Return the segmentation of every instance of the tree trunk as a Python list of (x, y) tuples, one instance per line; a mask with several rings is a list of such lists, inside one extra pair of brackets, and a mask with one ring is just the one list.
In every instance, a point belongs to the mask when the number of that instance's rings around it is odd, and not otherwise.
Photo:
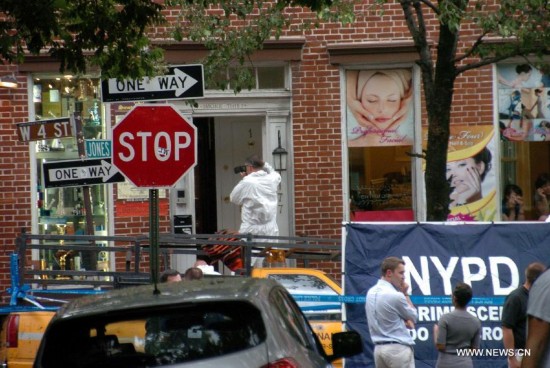
[[(450, 116), (456, 72), (455, 59), (458, 34), (441, 24), (435, 71), (435, 77), (423, 76), (428, 118), (428, 136), (426, 158), (425, 183), (426, 189), (427, 221), (446, 221), (449, 213), (450, 193), (450, 186), (446, 177), (446, 167), (448, 144), (450, 132)], [(428, 71), (423, 69), (422, 74)]]
[(449, 101), (452, 100), (452, 85), (448, 87), (434, 86), (434, 96), (431, 103), (428, 103), (428, 137), (426, 157), (425, 183), (426, 189), (427, 221), (446, 221), (449, 211), (449, 204), (450, 186), (446, 177), (446, 164), (449, 134), (450, 116), (450, 105)]

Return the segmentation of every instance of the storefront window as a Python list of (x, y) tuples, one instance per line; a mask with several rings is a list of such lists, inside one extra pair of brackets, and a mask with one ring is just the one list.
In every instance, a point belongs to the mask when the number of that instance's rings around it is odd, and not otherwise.
[(379, 221), (387, 220), (392, 221), (413, 220), (412, 207), (411, 158), (405, 153), (412, 151), (412, 146), (394, 147), (350, 148), (349, 153), (350, 185), (352, 220), (360, 221), (364, 220)]
[[(503, 64), (497, 65), (498, 86), (498, 96), (497, 105), (499, 118), (501, 162), (500, 188), (501, 192), (501, 218), (508, 221), (517, 219), (515, 212), (523, 211), (525, 220), (540, 220), (548, 216), (550, 209), (536, 208), (542, 196), (538, 192), (537, 183), (550, 173), (550, 92), (550, 76), (532, 65), (524, 63), (517, 64)], [(521, 200), (515, 202), (506, 194), (512, 186), (516, 192), (521, 190)], [(543, 195), (550, 199), (550, 189)]]
[(411, 158), (407, 153), (412, 152), (414, 137), (414, 114), (412, 80), (412, 71), (408, 69), (371, 69), (367, 70), (346, 70), (346, 97), (347, 103), (346, 120), (349, 166), (350, 199), (351, 221), (403, 221), (414, 220), (412, 190)]
[[(39, 140), (35, 143), (37, 166), (37, 193), (38, 229), (40, 234), (72, 234), (91, 235), (89, 230), (92, 229), (95, 235), (106, 235), (108, 224), (107, 210), (109, 203), (106, 185), (73, 186), (69, 183), (54, 185), (47, 183), (43, 168), (46, 163), (69, 160), (78, 160), (85, 157), (84, 144), (78, 144), (75, 135), (60, 138)], [(80, 112), (82, 119), (82, 133), (85, 140), (106, 139), (105, 119), (100, 98), (99, 78), (86, 77), (80, 78), (69, 76), (35, 75), (33, 79), (33, 101), (35, 109), (35, 121), (69, 117), (75, 112)], [(48, 269), (69, 269), (69, 257), (53, 250), (42, 250), (40, 258)], [(83, 268), (96, 269), (96, 264), (86, 264), (86, 256), (77, 259)], [(91, 226), (86, 223), (86, 212), (91, 211), (93, 222)], [(86, 201), (85, 195), (89, 195), (89, 201)]]

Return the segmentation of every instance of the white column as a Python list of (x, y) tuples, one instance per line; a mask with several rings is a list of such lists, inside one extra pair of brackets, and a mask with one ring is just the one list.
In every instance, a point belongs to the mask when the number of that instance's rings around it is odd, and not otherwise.
[(267, 137), (267, 141), (264, 148), (266, 150), (263, 154), (264, 160), (270, 163), (274, 167), (274, 158), (272, 153), (274, 149), (278, 147), (278, 137), (280, 131), (281, 141), (281, 146), (288, 152), (287, 159), (287, 170), (280, 172), (282, 180), (279, 191), (279, 205), (277, 217), (277, 221), (279, 229), (279, 235), (284, 236), (289, 236), (294, 233), (293, 198), (292, 186), (293, 180), (293, 161), (291, 132), (290, 115), (289, 111), (284, 110), (282, 111), (268, 111), (266, 119)]

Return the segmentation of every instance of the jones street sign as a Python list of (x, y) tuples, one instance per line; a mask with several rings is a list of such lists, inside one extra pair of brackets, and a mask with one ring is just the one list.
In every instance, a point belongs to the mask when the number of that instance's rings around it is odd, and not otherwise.
[(112, 158), (112, 141), (103, 139), (86, 139), (85, 144), (86, 158), (91, 159), (108, 158)]
[(118, 80), (114, 78), (102, 81), (102, 102), (131, 101), (143, 101), (162, 100), (204, 98), (204, 86), (203, 65), (180, 65), (167, 68), (170, 71), (165, 75), (150, 78), (146, 77), (138, 80)]
[(60, 187), (65, 187), (123, 182), (125, 179), (115, 166), (111, 164), (111, 159), (97, 159), (95, 160), (68, 160), (44, 163), (43, 167), (45, 183), (45, 188)]

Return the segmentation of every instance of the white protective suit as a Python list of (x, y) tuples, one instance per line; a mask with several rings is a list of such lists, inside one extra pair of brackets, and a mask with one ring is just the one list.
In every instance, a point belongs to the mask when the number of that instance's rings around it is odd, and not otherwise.
[(249, 174), (242, 179), (235, 187), (229, 196), (231, 202), (241, 206), (241, 225), (238, 233), (245, 234), (250, 233), (256, 235), (263, 235), (278, 236), (278, 228), (276, 218), (278, 203), (278, 198), (277, 189), (281, 179), (280, 174), (276, 171), (267, 163), (265, 163), (263, 169)]

